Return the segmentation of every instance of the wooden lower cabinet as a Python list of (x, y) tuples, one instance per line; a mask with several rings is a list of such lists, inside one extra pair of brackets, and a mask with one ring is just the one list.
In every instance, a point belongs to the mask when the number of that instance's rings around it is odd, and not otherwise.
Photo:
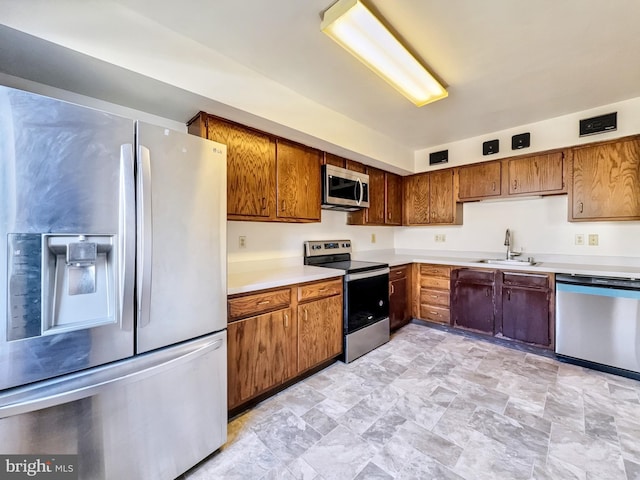
[(390, 270), (389, 279), (389, 309), (390, 329), (395, 330), (409, 323), (411, 317), (409, 307), (409, 272), (412, 267), (408, 265), (392, 267)]
[(438, 323), (449, 324), (450, 320), (450, 277), (451, 267), (445, 265), (425, 264), (419, 264), (417, 269), (418, 305), (414, 315), (418, 318)]
[(493, 335), (495, 322), (495, 272), (491, 270), (456, 269), (452, 272), (451, 281), (452, 288), (451, 299), (451, 325)]
[(481, 333), (503, 337), (548, 348), (554, 348), (554, 311), (553, 274), (460, 268), (452, 270), (451, 279), (452, 290), (451, 299), (451, 325)]
[(329, 358), (339, 355), (342, 351), (343, 340), (342, 329), (342, 295), (314, 301), (298, 306), (298, 370), (302, 372), (321, 363)]
[(546, 346), (551, 346), (553, 342), (553, 292), (552, 288), (553, 274), (538, 274), (514, 272), (501, 272), (501, 311), (499, 316), (501, 320), (501, 334), (506, 337), (525, 342)]
[(308, 370), (341, 355), (343, 338), (342, 278), (294, 285), (280, 288), (230, 296), (228, 300), (228, 410), (236, 411), (256, 398), (270, 393), (286, 382), (291, 381)]
[(289, 308), (233, 322), (228, 325), (228, 356), (230, 361), (228, 367), (228, 408), (231, 409), (279, 384), (293, 377), (297, 372), (297, 334), (296, 319)]

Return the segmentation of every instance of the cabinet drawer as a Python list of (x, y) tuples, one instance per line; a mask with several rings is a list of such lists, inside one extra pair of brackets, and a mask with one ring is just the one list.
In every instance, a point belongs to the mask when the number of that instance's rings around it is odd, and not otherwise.
[(426, 287), (432, 289), (437, 289), (449, 291), (450, 287), (450, 280), (447, 278), (425, 277), (420, 278), (420, 287)]
[(425, 304), (442, 306), (449, 307), (450, 303), (450, 295), (449, 291), (436, 290), (421, 288), (420, 293), (420, 300), (421, 304)]
[(408, 267), (409, 266), (405, 265), (403, 266), (391, 267), (389, 277), (390, 281), (401, 278), (405, 278), (407, 275), (408, 271)]
[(303, 302), (330, 296), (342, 294), (342, 287), (343, 283), (341, 279), (332, 281), (305, 285), (298, 287), (298, 301)]
[(494, 284), (495, 270), (488, 270), (460, 269), (455, 272), (457, 280), (473, 281), (474, 283), (489, 284)]
[(248, 295), (229, 299), (228, 302), (228, 314), (230, 320), (235, 320), (240, 318), (252, 316), (275, 309), (289, 306), (291, 301), (291, 289), (282, 289), (279, 290)]
[(420, 309), (420, 318), (426, 320), (442, 323), (450, 323), (450, 313), (449, 308), (445, 307), (438, 306), (425, 304), (421, 304)]
[(420, 267), (420, 275), (427, 276), (431, 276), (450, 277), (450, 266), (435, 265), (423, 264)]
[(520, 286), (545, 289), (549, 287), (549, 277), (545, 274), (539, 274), (515, 272), (502, 272), (504, 285)]

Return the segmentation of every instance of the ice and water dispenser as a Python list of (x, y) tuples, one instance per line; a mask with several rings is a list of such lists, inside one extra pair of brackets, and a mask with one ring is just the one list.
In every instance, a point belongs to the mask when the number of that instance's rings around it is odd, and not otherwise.
[(115, 235), (23, 234), (9, 234), (9, 316), (8, 341), (89, 328), (118, 322), (116, 285), (117, 261)]

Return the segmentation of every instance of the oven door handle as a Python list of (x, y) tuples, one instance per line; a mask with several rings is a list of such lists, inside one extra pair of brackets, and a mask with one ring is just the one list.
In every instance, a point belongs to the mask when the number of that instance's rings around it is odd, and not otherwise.
[(374, 277), (383, 275), (391, 273), (388, 267), (383, 269), (379, 269), (358, 273), (347, 274), (345, 277), (345, 282), (362, 279)]

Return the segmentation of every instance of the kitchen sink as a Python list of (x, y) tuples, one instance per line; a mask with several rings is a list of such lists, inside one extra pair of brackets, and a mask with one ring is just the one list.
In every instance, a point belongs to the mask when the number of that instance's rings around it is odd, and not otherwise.
[(521, 266), (533, 266), (540, 265), (541, 262), (536, 262), (531, 259), (527, 260), (521, 259), (523, 260), (517, 259), (483, 259), (478, 261), (478, 263), (482, 263), (502, 265)]

